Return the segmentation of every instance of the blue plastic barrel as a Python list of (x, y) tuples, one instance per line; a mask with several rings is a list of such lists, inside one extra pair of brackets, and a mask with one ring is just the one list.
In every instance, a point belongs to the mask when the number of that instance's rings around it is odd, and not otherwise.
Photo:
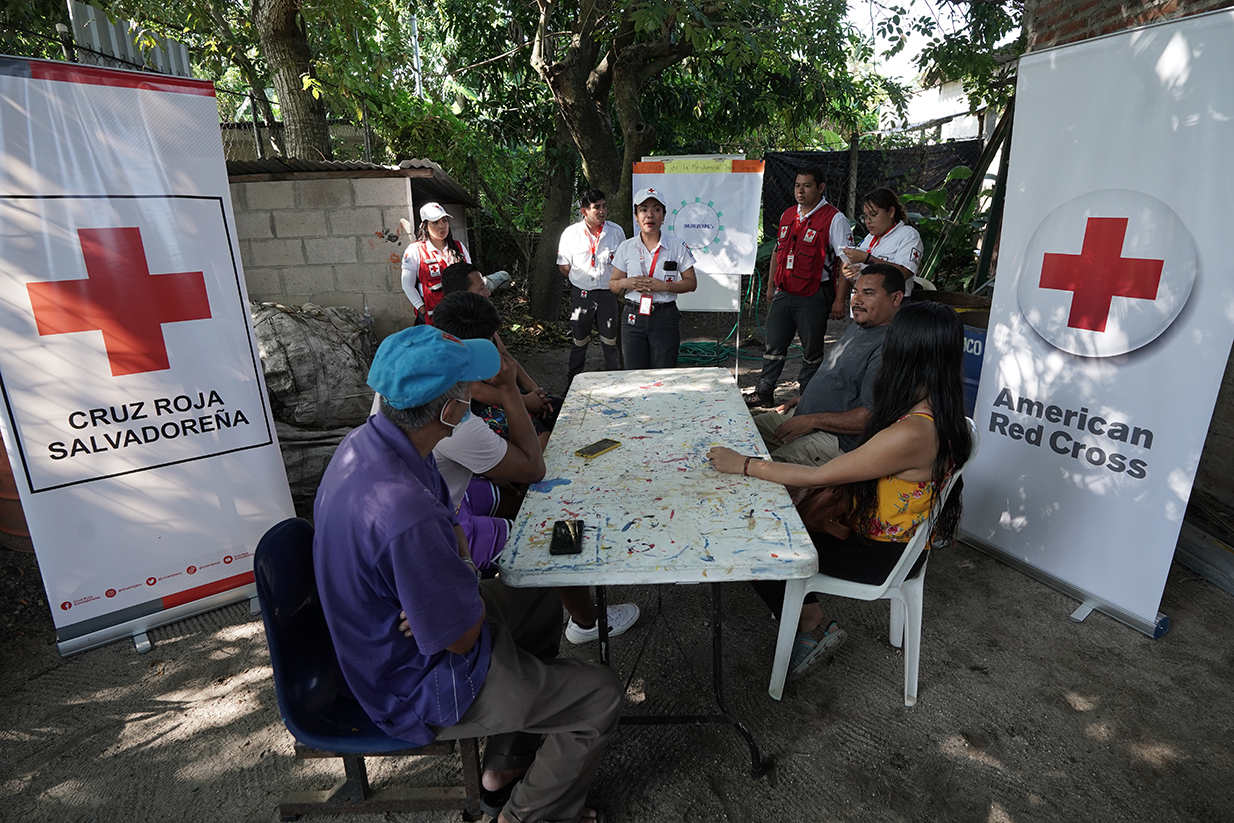
[(987, 330), (966, 325), (963, 363), (964, 401), (966, 416), (973, 417), (978, 387), (981, 374)]

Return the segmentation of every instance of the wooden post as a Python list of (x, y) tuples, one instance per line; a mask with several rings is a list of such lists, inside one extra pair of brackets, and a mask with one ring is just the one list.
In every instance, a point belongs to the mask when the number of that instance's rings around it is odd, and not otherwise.
[(854, 130), (849, 141), (849, 163), (847, 189), (847, 207), (846, 212), (850, 219), (856, 219), (857, 197), (857, 187), (860, 133)]

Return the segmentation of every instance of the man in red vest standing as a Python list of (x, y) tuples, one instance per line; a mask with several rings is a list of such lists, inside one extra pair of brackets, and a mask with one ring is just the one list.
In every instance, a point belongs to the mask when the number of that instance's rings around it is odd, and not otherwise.
[(838, 250), (852, 245), (851, 225), (846, 216), (825, 200), (823, 174), (818, 166), (806, 166), (799, 171), (793, 188), (797, 206), (786, 209), (780, 220), (776, 245), (769, 268), (768, 291), (771, 303), (765, 326), (767, 340), (762, 371), (753, 392), (746, 395), (746, 404), (752, 407), (773, 408), (775, 389), (784, 366), (787, 350), (796, 334), (800, 339), (803, 351), (798, 390), (803, 392), (822, 362), (824, 354), (824, 340), (828, 318), (840, 319), (846, 315), (847, 283), (841, 273), (841, 261)]

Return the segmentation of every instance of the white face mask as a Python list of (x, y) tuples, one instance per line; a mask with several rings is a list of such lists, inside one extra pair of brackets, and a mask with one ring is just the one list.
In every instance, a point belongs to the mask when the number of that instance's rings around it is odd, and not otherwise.
[[(467, 421), (471, 416), (470, 408), (468, 407), (464, 414), (456, 424), (449, 423), (444, 417), (445, 412), (451, 403), (447, 402), (442, 408), (439, 417), (439, 422), (453, 430), (459, 425), (460, 425)], [(465, 401), (457, 401), (461, 403)]]

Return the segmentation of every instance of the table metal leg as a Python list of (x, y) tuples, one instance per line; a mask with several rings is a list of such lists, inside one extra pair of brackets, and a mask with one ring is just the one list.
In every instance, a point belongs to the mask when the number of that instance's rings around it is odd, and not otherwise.
[(757, 778), (761, 776), (763, 771), (763, 762), (753, 736), (740, 720), (735, 717), (728, 707), (724, 698), (722, 663), (723, 659), (722, 638), (722, 621), (721, 584), (712, 582), (712, 626), (713, 642), (712, 646), (713, 664), (713, 688), (718, 706), (723, 715), (733, 725), (746, 741), (750, 749), (752, 777)]
[(620, 720), (620, 725), (655, 725), (715, 723), (733, 725), (748, 744), (751, 758), (751, 776), (757, 779), (765, 775), (774, 765), (771, 758), (764, 760), (761, 756), (753, 736), (743, 723), (732, 714), (723, 696), (722, 609), (720, 584), (712, 583), (712, 649), (713, 691), (721, 714), (675, 715), (624, 715)]
[(607, 618), (607, 603), (606, 590), (605, 586), (597, 585), (596, 590), (596, 599), (598, 638), (600, 653), (600, 661), (603, 665), (610, 666), (609, 629)]

